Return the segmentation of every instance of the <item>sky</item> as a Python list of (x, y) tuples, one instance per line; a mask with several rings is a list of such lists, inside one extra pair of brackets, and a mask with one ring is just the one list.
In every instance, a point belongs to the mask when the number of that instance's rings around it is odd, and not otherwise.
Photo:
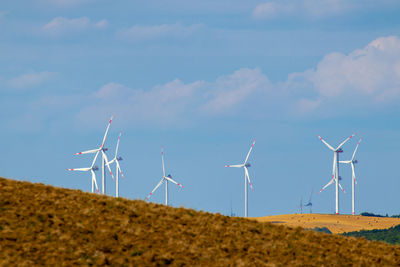
[[(242, 169), (224, 168), (225, 164), (239, 164), (243, 162), (253, 140), (257, 140), (249, 159), (252, 166), (249, 171), (254, 190), (248, 192), (249, 216), (253, 217), (300, 212), (300, 199), (307, 203), (312, 191), (313, 212), (331, 213), (335, 212), (334, 185), (317, 194), (331, 179), (333, 154), (316, 136), (321, 135), (331, 146), (336, 146), (353, 133), (359, 133), (344, 145), (340, 159), (350, 159), (359, 138), (363, 138), (357, 153), (356, 214), (366, 211), (382, 214), (400, 214), (400, 177), (397, 166), (400, 154), (400, 2), (396, 0), (334, 0), (232, 1), (152, 0), (145, 1), (75, 0), (21, 0), (0, 2), (0, 108), (1, 132), (0, 176), (85, 191), (91, 191), (90, 173), (66, 172), (67, 168), (89, 167), (94, 155), (72, 155), (77, 152), (100, 146), (109, 118), (115, 114), (106, 143), (109, 158), (113, 156), (118, 134), (122, 131), (120, 146), (121, 166), (126, 178), (120, 180), (120, 196), (131, 199), (144, 199), (162, 178), (161, 145), (165, 148), (166, 169), (185, 189), (169, 185), (169, 198), (171, 206), (244, 216), (244, 173)], [(351, 168), (341, 165), (339, 171), (346, 194), (340, 192), (340, 213), (351, 214)], [(151, 202), (164, 203), (164, 188), (160, 188), (150, 198)], [(115, 184), (108, 175), (106, 182), (108, 195), (114, 195)]]

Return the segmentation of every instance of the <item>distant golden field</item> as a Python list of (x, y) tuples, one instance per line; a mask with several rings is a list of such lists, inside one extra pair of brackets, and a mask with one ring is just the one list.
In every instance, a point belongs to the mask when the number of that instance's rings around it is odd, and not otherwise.
[(315, 232), (298, 228), (294, 228), (235, 217), (234, 218), (190, 209), (168, 207), (139, 200), (131, 200), (98, 195), (72, 190), (0, 178), (0, 266), (164, 266), (168, 265), (175, 266), (400, 266), (400, 247), (374, 241)]
[(284, 225), (291, 227), (301, 227), (305, 228), (326, 227), (333, 233), (341, 233), (354, 231), (378, 229), (386, 229), (400, 224), (400, 218), (376, 217), (372, 217), (356, 215), (348, 215), (314, 214), (286, 214), (284, 215), (279, 215), (262, 217), (250, 218), (260, 222), (267, 222)]

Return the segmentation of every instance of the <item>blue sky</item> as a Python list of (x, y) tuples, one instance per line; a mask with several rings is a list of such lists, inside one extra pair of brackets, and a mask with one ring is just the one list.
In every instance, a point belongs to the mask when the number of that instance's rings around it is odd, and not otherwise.
[[(120, 153), (124, 159), (120, 164), (127, 177), (121, 181), (121, 196), (133, 199), (143, 199), (158, 182), (162, 175), (160, 149), (164, 144), (167, 171), (185, 186), (184, 190), (170, 185), (170, 201), (171, 205), (229, 214), (231, 209), (241, 217), (244, 213), (244, 175), (241, 170), (223, 168), (225, 164), (242, 163), (253, 139), (257, 141), (249, 161), (253, 164), (249, 171), (255, 191), (249, 193), (249, 217), (298, 212), (300, 196), (306, 201), (313, 188), (313, 212), (334, 213), (334, 186), (319, 194), (315, 194), (329, 181), (333, 156), (316, 136), (320, 135), (335, 146), (357, 130), (358, 135), (343, 147), (343, 158), (350, 158), (359, 137), (364, 138), (358, 150), (356, 212), (368, 211), (385, 214), (398, 214), (400, 179), (397, 168), (400, 146), (398, 139), (400, 135), (400, 3), (396, 1), (289, 0), (283, 1), (203, 1), (159, 0), (144, 1), (68, 0), (34, 0), (30, 1), (3, 1), (0, 5), (0, 108), (2, 151), (0, 158), (0, 176), (90, 191), (90, 176), (86, 173), (70, 173), (65, 169), (89, 166), (93, 156), (73, 156), (77, 152), (98, 147), (111, 114), (115, 115), (106, 144), (113, 151), (120, 130), (122, 130)], [(351, 168), (341, 165), (342, 184), (348, 193), (340, 195), (341, 213), (351, 213)], [(162, 203), (164, 199), (164, 190), (159, 189), (149, 200)], [(114, 184), (109, 177), (107, 194), (113, 194)]]

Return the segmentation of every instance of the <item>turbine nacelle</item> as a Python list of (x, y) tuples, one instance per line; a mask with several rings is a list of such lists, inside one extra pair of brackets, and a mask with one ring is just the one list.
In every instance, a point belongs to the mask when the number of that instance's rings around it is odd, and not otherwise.
[(169, 174), (165, 177), (171, 178), (173, 177)]
[(338, 148), (340, 149), (336, 150), (337, 153), (343, 153), (343, 152), (342, 148)]
[(122, 157), (118, 157), (117, 159), (118, 161), (122, 161), (124, 159)]
[(353, 162), (352, 160), (353, 164), (357, 164), (358, 162), (358, 160), (354, 160)]
[(104, 148), (103, 146), (102, 150), (105, 151), (103, 152), (108, 151), (108, 148)]
[(251, 164), (250, 163), (246, 163), (244, 166), (248, 168), (249, 167), (251, 167)]
[(98, 166), (95, 166), (91, 169), (94, 171), (95, 171), (99, 170)]

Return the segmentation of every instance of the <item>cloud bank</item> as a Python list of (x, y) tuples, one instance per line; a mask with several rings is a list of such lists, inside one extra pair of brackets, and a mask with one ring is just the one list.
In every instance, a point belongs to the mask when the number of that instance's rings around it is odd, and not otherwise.
[(122, 39), (134, 42), (147, 41), (168, 37), (179, 39), (185, 38), (193, 34), (204, 26), (201, 24), (195, 24), (186, 26), (179, 23), (174, 24), (165, 24), (149, 26), (135, 25), (129, 28), (120, 30), (117, 32), (117, 36)]
[(90, 29), (105, 29), (108, 25), (108, 21), (104, 19), (97, 22), (92, 22), (88, 17), (75, 18), (71, 19), (63, 17), (56, 17), (42, 27), (41, 29), (43, 33), (54, 36), (58, 36), (66, 34), (77, 33), (86, 31)]
[(389, 0), (377, 1), (379, 0), (367, 0), (365, 1), (359, 0), (350, 1), (342, 0), (275, 0), (270, 0), (256, 6), (253, 11), (253, 19), (265, 20), (296, 16), (294, 17), (302, 16), (307, 18), (318, 19), (334, 16), (357, 10), (364, 10), (372, 8), (376, 9), (377, 6), (382, 7), (389, 7), (399, 5), (395, 1)]
[[(112, 113), (133, 124), (148, 125), (189, 125), (197, 120), (218, 120), (226, 118), (245, 119), (250, 117), (265, 118), (285, 118), (290, 119), (324, 117), (334, 117), (356, 112), (366, 112), (376, 109), (389, 110), (397, 107), (400, 99), (400, 39), (395, 36), (377, 38), (364, 47), (345, 54), (336, 52), (328, 54), (313, 68), (301, 72), (289, 74), (285, 81), (274, 83), (258, 68), (242, 68), (230, 74), (221, 76), (212, 81), (197, 81), (185, 83), (178, 78), (145, 90), (115, 82), (106, 83), (92, 93), (70, 96), (47, 97), (32, 105), (43, 109), (55, 110), (53, 109), (73, 110), (81, 123), (93, 125), (99, 122), (94, 119), (107, 117)], [(48, 72), (21, 75), (9, 81), (11, 86), (20, 87), (41, 83), (51, 77)]]
[(44, 71), (42, 72), (30, 72), (13, 78), (7, 81), (8, 86), (12, 87), (13, 88), (19, 88), (17, 89), (28, 88), (38, 86), (46, 82), (51, 80), (56, 77), (57, 73), (53, 72)]
[[(301, 73), (292, 73), (286, 83), (286, 87), (290, 90), (297, 90), (296, 85), (302, 84), (303, 87), (308, 87), (313, 89), (315, 93), (315, 99), (308, 99), (310, 105), (316, 108), (325, 102), (343, 99), (357, 99), (370, 105), (382, 105), (396, 101), (400, 95), (400, 39), (395, 36), (389, 36), (376, 39), (363, 48), (355, 50), (347, 55), (342, 53), (331, 53), (327, 55), (320, 61), (315, 69), (307, 70)], [(303, 100), (303, 104), (308, 102)]]

